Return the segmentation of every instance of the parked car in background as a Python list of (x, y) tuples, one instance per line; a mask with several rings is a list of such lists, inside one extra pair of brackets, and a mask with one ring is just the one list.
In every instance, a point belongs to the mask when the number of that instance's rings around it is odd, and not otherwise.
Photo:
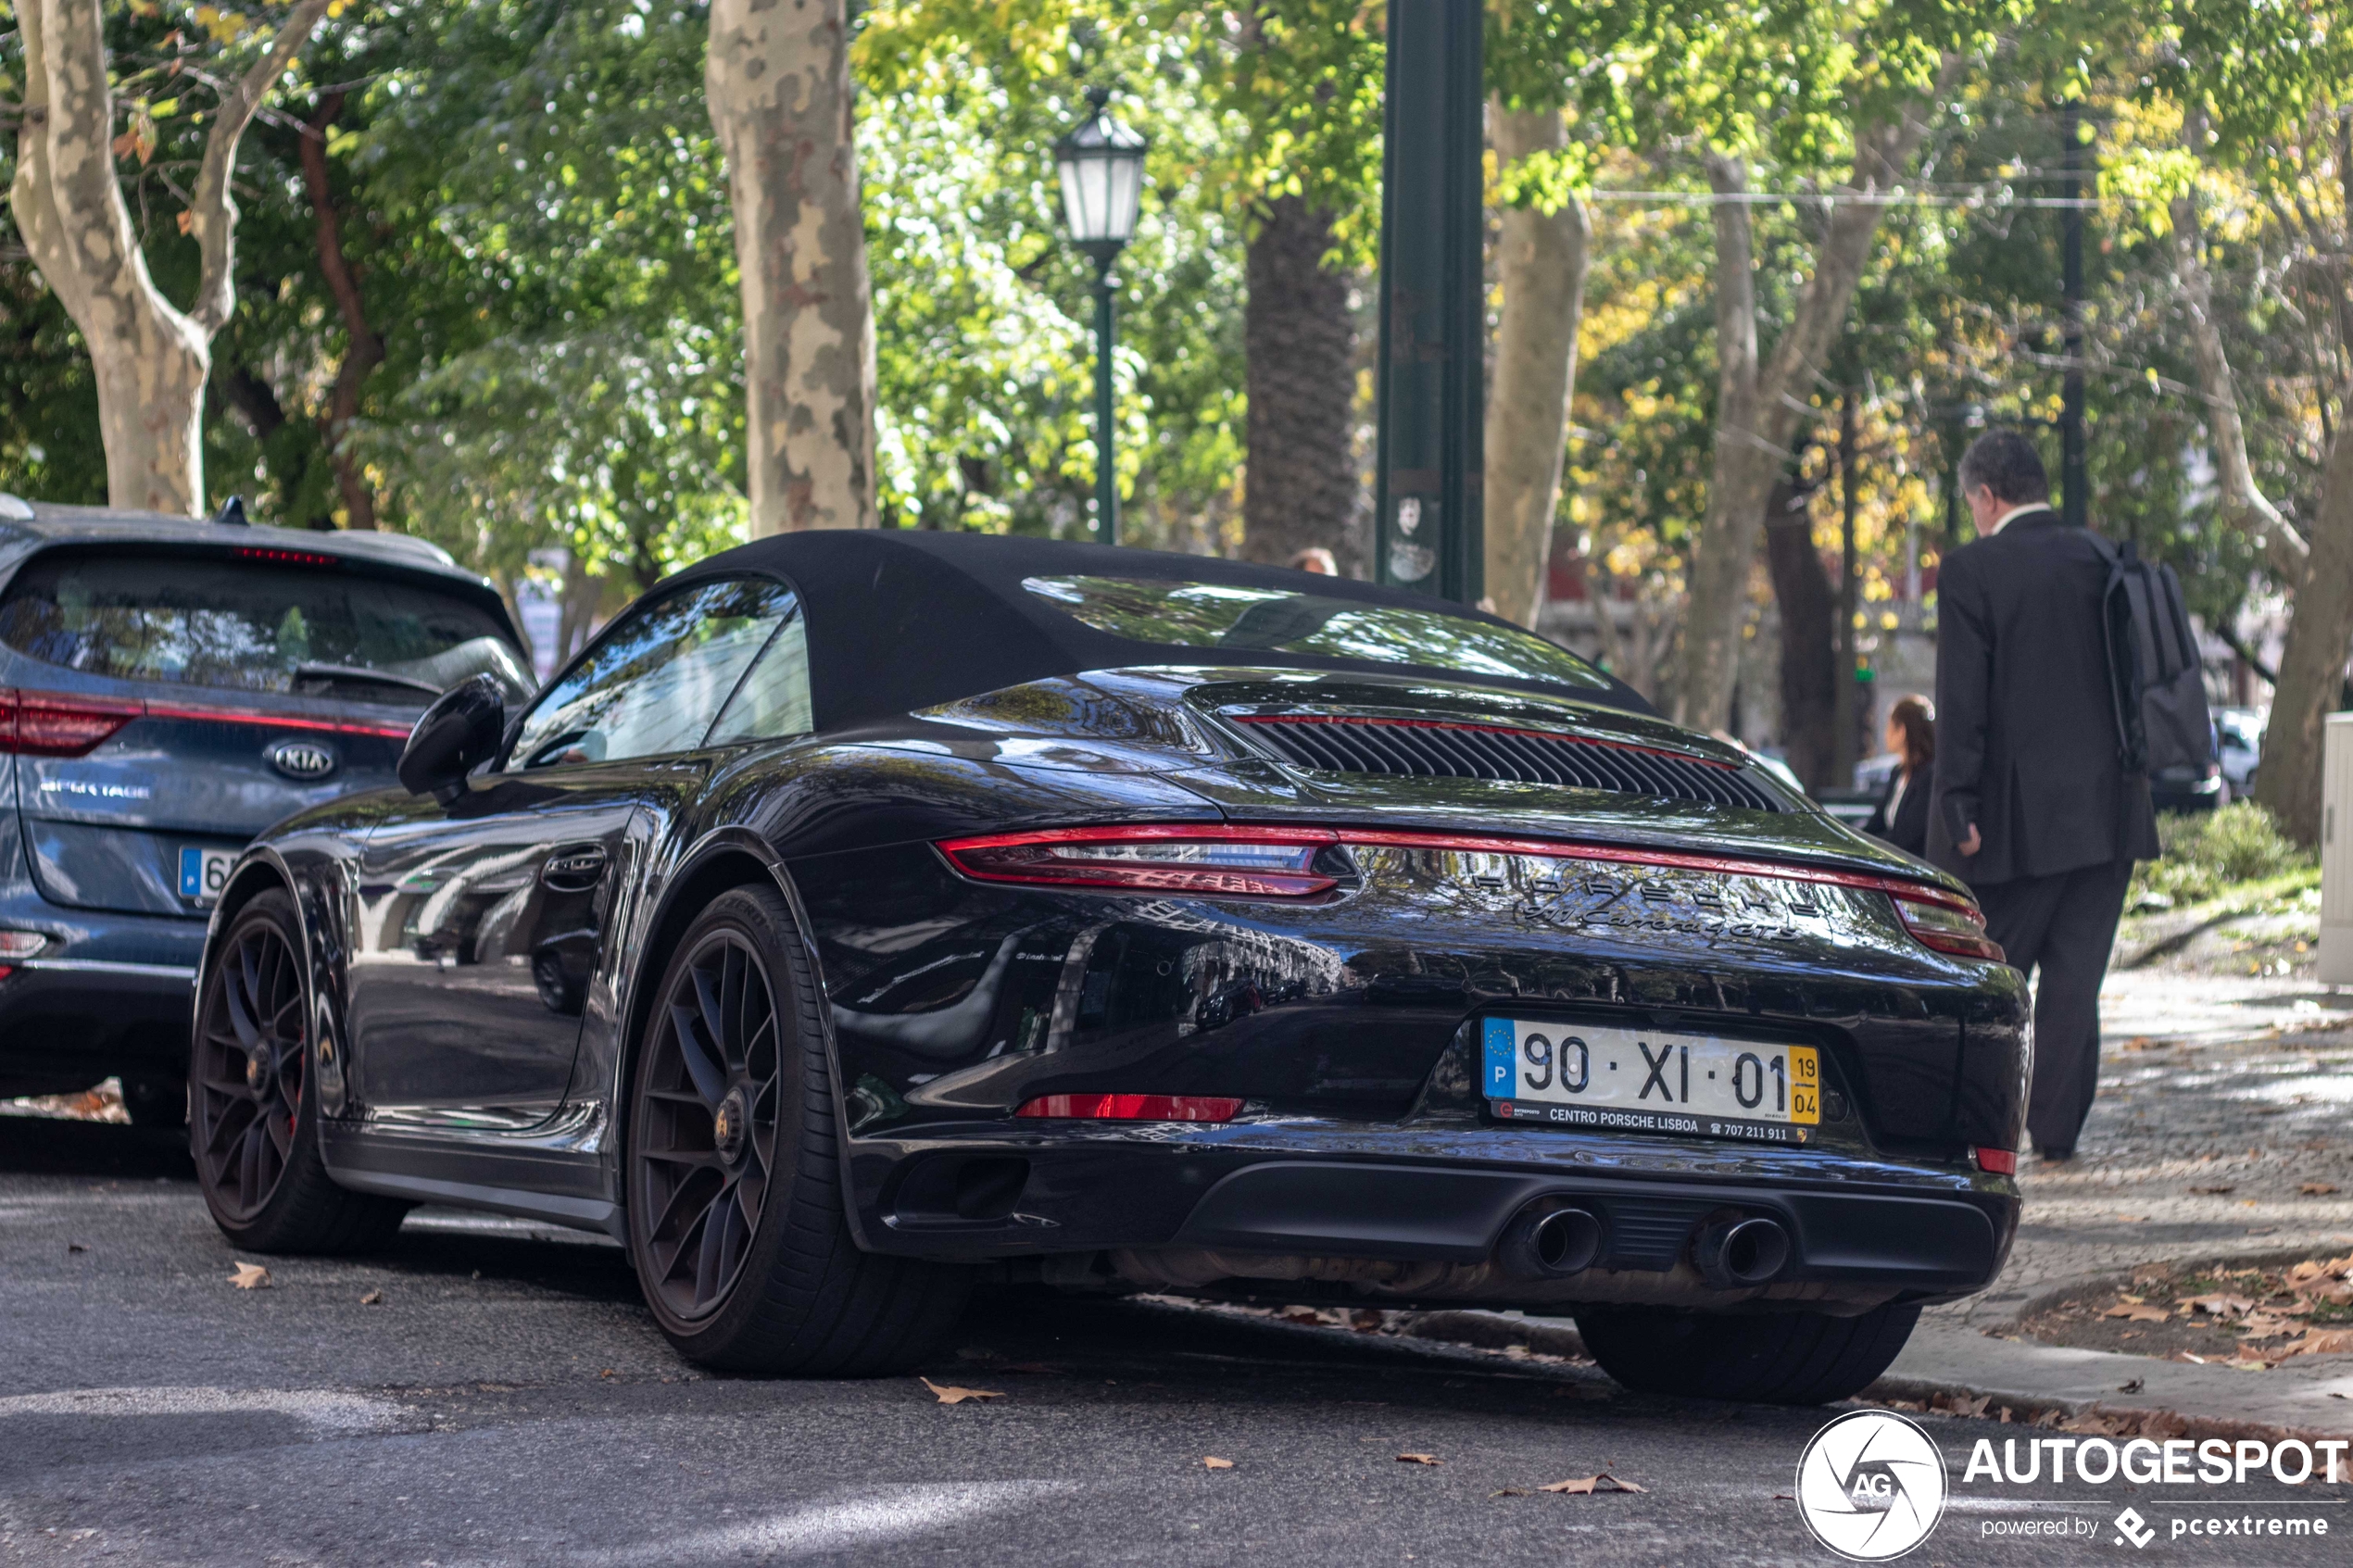
[(79, 1091), (116, 1075), (133, 1121), (176, 1123), (184, 1116), (191, 992), (209, 912), (230, 865), (255, 834), (281, 817), (352, 791), (386, 784), (416, 716), (448, 685), (484, 673), (515, 700), (532, 690), (519, 640), (497, 589), (427, 543), (396, 534), (292, 531), (229, 522), (0, 499), (0, 737), (8, 821), (0, 835), (0, 1097)]
[(2256, 772), (2260, 758), (2267, 714), (2252, 709), (2221, 709), (2214, 713), (2220, 767), (2231, 798), (2246, 798), (2252, 795)]

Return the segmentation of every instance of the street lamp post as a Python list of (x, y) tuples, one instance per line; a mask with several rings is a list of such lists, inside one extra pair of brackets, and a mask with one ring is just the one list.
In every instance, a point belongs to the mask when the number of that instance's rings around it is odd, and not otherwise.
[(1138, 215), (1147, 140), (1107, 113), (1108, 91), (1099, 87), (1087, 90), (1089, 116), (1057, 143), (1055, 155), (1066, 219), (1074, 242), (1095, 261), (1096, 395), (1097, 514), (1101, 543), (1117, 544), (1117, 494), (1114, 443), (1114, 260), (1132, 238)]

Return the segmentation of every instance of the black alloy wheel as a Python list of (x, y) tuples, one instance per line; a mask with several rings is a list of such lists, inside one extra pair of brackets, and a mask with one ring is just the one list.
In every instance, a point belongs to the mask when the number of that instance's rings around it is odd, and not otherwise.
[(723, 927), (708, 933), (675, 974), (655, 1026), (641, 1087), (635, 1188), (631, 1200), (649, 1220), (646, 1235), (648, 1288), (682, 1323), (702, 1320), (723, 1304), (742, 1269), (765, 1206), (775, 1160), (778, 1130), (779, 1022), (762, 966), (746, 934)]
[(957, 1323), (971, 1286), (969, 1269), (862, 1251), (849, 1228), (823, 998), (791, 908), (774, 886), (753, 884), (718, 894), (680, 938), (653, 997), (633, 1067), (625, 1136), (626, 1236), (631, 1260), (658, 1325), (686, 1357), (737, 1373), (866, 1377), (905, 1371), (934, 1351)]
[(333, 1182), (319, 1149), (319, 1106), (312, 1091), (308, 997), (293, 901), (283, 891), (272, 889), (246, 903), (208, 957), (191, 1060), (190, 1137), (201, 1191), (218, 1226), (240, 1248), (268, 1252), (351, 1253), (381, 1246), (396, 1231), (409, 1206), (399, 1200), (348, 1191)]
[(304, 990), (298, 962), (285, 934), (271, 920), (242, 920), (219, 955), (195, 1046), (195, 1157), (216, 1213), (231, 1223), (249, 1223), (261, 1213), (288, 1171), (305, 1096), (308, 1059)]

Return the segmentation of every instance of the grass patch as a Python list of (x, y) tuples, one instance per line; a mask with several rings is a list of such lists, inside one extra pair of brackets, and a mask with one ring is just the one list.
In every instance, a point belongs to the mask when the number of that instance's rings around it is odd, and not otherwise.
[(2269, 811), (2253, 802), (2234, 802), (2211, 812), (2164, 816), (2158, 821), (2161, 858), (2136, 866), (2125, 905), (2132, 909), (2152, 893), (2178, 907), (2212, 900), (2246, 884), (2318, 875), (2318, 856), (2283, 834)]

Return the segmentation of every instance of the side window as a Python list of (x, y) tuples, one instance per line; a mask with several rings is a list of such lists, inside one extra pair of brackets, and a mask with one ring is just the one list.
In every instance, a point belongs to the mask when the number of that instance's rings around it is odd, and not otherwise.
[(580, 665), (542, 696), (522, 724), (509, 767), (526, 770), (561, 763), (623, 759), (695, 749), (749, 665), (797, 606), (791, 589), (765, 579), (731, 579), (693, 587), (635, 608), (605, 634)]
[(706, 743), (712, 746), (806, 734), (814, 730), (805, 622), (797, 607), (752, 667), (720, 716)]

